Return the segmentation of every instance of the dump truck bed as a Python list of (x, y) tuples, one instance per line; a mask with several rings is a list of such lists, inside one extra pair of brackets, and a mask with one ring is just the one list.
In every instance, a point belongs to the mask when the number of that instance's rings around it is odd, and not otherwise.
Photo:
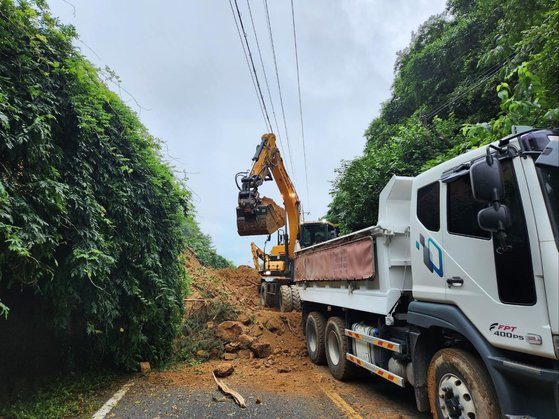
[(383, 233), (374, 227), (331, 240), (303, 249), (297, 253), (295, 268), (295, 281), (333, 281), (356, 280), (374, 280), (376, 271), (375, 264), (374, 233)]
[(412, 283), (409, 228), (409, 208), (411, 196), (411, 178), (393, 177), (381, 194), (381, 208), (379, 212), (379, 224), (356, 232), (296, 251), (294, 276), (302, 301), (313, 302), (379, 314), (388, 315), (405, 292), (411, 295)]

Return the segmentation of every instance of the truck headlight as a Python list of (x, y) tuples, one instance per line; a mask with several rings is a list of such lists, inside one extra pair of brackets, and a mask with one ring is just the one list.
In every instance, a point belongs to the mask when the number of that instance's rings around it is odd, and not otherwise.
[(265, 274), (266, 275), (268, 276), (271, 275), (271, 271), (266, 271)]
[(556, 357), (559, 359), (559, 335), (554, 335), (553, 337), (553, 341), (555, 353)]

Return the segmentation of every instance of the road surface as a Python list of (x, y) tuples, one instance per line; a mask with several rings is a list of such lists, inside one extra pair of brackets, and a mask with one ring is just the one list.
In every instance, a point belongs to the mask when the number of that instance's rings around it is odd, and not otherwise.
[(225, 418), (229, 417), (244, 418), (329, 418), (348, 417), (352, 418), (367, 417), (400, 418), (431, 417), (416, 411), (412, 389), (402, 389), (373, 375), (365, 375), (349, 383), (341, 383), (330, 376), (327, 368), (308, 364), (305, 370), (291, 373), (279, 373), (269, 369), (247, 372), (247, 367), (239, 364), (236, 373), (223, 380), (245, 398), (247, 407), (242, 409), (232, 399), (220, 392), (211, 377), (211, 367), (219, 364), (215, 362), (193, 367), (181, 366), (172, 371), (152, 373), (135, 378), (126, 393), (107, 415), (108, 418)]

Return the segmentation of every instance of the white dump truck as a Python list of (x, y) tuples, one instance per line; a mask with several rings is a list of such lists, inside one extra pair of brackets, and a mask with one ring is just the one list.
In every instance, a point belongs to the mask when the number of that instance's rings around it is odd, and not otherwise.
[(399, 386), (413, 386), (418, 411), (432, 411), (434, 417), (457, 418), (531, 417), (559, 417), (559, 130), (530, 130), (504, 138), (488, 147), (470, 151), (414, 177), (393, 177), (381, 193), (377, 225), (297, 251), (295, 259), (295, 280), (302, 300), (303, 324), (310, 359), (317, 364), (327, 363), (333, 377), (342, 380), (348, 379), (361, 367)]

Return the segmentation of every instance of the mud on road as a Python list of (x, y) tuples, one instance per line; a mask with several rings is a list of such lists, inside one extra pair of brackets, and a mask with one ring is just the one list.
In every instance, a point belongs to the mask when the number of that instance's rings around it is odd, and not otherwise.
[[(181, 364), (163, 372), (153, 372), (138, 378), (125, 396), (111, 412), (108, 417), (267, 417), (302, 417), (306, 418), (341, 417), (382, 417), (391, 418), (414, 417), (430, 417), (416, 412), (412, 388), (402, 389), (366, 372), (354, 381), (343, 383), (331, 377), (327, 367), (314, 365), (307, 357), (306, 345), (301, 326), (301, 314), (296, 312), (286, 313), (260, 307), (257, 291), (260, 280), (258, 273), (245, 265), (236, 269), (210, 270), (202, 267), (192, 255), (188, 260), (187, 268), (193, 280), (193, 294), (186, 300), (186, 316), (192, 316), (209, 305), (204, 295), (212, 295), (214, 300), (221, 299), (235, 307), (237, 317), (218, 324), (210, 320), (204, 326), (223, 342), (224, 353), (199, 351), (200, 359), (214, 358), (196, 365)], [(230, 387), (237, 391), (245, 398), (247, 407), (243, 409), (217, 389), (212, 372), (226, 363), (233, 367), (233, 373), (222, 380)]]
[(150, 374), (137, 380), (122, 400), (112, 411), (109, 417), (120, 418), (156, 417), (207, 418), (239, 417), (244, 418), (332, 418), (342, 417), (359, 418), (400, 418), (431, 417), (416, 412), (413, 392), (409, 389), (402, 389), (371, 375), (346, 383), (339, 382), (331, 377), (326, 367), (309, 364), (294, 372), (273, 374), (250, 368), (240, 360), (231, 362), (237, 367), (234, 373), (223, 380), (245, 398), (247, 407), (243, 409), (230, 398), (219, 392), (212, 377), (212, 371), (222, 361), (211, 361), (195, 367), (180, 366), (171, 371)]

